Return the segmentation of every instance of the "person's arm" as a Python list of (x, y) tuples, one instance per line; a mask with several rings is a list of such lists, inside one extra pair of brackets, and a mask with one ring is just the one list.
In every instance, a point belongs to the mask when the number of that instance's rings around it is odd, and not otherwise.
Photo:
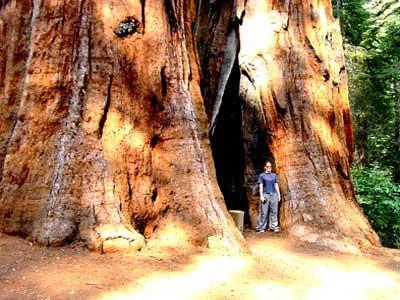
[(281, 196), (279, 186), (277, 182), (274, 184), (276, 190), (278, 194), (278, 201), (282, 200), (281, 199)]
[(263, 186), (262, 182), (260, 183), (259, 184), (259, 188), (260, 198), (261, 202), (264, 202), (263, 191)]

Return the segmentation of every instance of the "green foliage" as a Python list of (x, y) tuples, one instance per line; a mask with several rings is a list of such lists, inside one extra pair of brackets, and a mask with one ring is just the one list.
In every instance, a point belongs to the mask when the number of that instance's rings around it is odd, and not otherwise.
[(340, 19), (342, 31), (344, 32), (345, 41), (354, 45), (359, 45), (363, 39), (362, 34), (368, 29), (369, 13), (364, 6), (364, 0), (333, 0), (332, 3), (334, 7), (334, 15)]
[(334, 1), (345, 39), (345, 49), (346, 61), (349, 78), (349, 91), (350, 103), (352, 108), (355, 133), (355, 143), (354, 164), (359, 167), (378, 166), (384, 169), (388, 168), (393, 170), (393, 178), (400, 183), (400, 161), (397, 156), (400, 151), (400, 2), (396, 0), (350, 0), (340, 1)]
[(394, 171), (394, 177), (399, 183), (400, 179), (400, 163), (398, 157), (398, 153), (400, 149), (400, 34), (400, 2), (387, 0), (385, 1), (370, 1), (369, 8), (371, 12), (371, 24), (370, 29), (366, 32), (362, 43), (369, 52), (371, 56), (368, 62), (369, 69), (369, 73), (372, 79), (372, 90), (369, 96), (373, 97), (370, 102), (375, 104), (372, 108), (378, 115), (372, 115), (371, 122), (375, 122), (374, 129), (369, 135), (369, 145), (370, 159), (369, 164), (376, 161), (384, 168), (391, 167)]
[(335, 14), (340, 20), (344, 41), (346, 62), (349, 79), (349, 97), (352, 110), (355, 135), (355, 147), (353, 177), (355, 185), (357, 198), (365, 214), (380, 237), (383, 245), (390, 247), (400, 248), (400, 161), (398, 157), (400, 152), (400, 2), (396, 0), (336, 0), (332, 2), (334, 6)]
[(390, 247), (400, 248), (400, 162), (399, 158), (400, 148), (400, 2), (396, 0), (338, 0), (333, 2), (337, 15), (340, 19), (344, 39), (346, 62), (349, 79), (349, 94), (355, 132), (355, 146), (353, 175), (357, 198), (365, 214), (380, 237), (383, 245)]
[(369, 220), (372, 226), (379, 236), (383, 245), (387, 247), (400, 248), (400, 184), (394, 183), (391, 174), (390, 170), (382, 170), (371, 167), (372, 168), (353, 168), (352, 172), (357, 199), (363, 211)]

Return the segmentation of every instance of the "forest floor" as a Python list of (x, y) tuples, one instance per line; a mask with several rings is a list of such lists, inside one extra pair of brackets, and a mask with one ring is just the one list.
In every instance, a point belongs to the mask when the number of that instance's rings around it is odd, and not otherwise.
[(283, 300), (290, 299), (352, 299), (400, 299), (400, 251), (385, 249), (376, 249), (362, 255), (344, 254), (293, 239), (283, 233), (277, 234), (270, 233), (256, 234), (247, 230), (245, 236), (252, 254), (245, 256), (227, 256), (204, 248), (182, 249), (150, 249), (130, 254), (110, 254), (102, 255), (88, 251), (78, 244), (60, 248), (48, 248), (36, 246), (25, 240), (0, 234), (0, 299), (98, 299), (102, 300), (115, 299), (275, 299)]

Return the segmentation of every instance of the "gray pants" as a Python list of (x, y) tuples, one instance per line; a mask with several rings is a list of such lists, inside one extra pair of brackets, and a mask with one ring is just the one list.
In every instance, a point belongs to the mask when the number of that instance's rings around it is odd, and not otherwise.
[(270, 230), (279, 229), (278, 222), (278, 207), (279, 201), (278, 194), (263, 194), (265, 202), (260, 201), (259, 210), (258, 222), (256, 230), (260, 231), (261, 230), (265, 230), (268, 222), (268, 215), (269, 217), (269, 226)]

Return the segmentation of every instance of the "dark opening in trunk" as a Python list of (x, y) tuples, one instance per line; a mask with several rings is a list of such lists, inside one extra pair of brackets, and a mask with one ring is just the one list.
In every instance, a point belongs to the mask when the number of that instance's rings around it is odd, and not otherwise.
[(240, 70), (237, 61), (236, 61), (229, 78), (224, 94), (221, 107), (218, 116), (214, 132), (211, 137), (211, 141), (218, 182), (225, 199), (226, 205), (229, 210), (243, 210), (247, 215), (248, 209), (248, 203), (246, 193), (244, 186), (244, 167), (245, 161), (242, 134), (242, 104), (239, 96)]

